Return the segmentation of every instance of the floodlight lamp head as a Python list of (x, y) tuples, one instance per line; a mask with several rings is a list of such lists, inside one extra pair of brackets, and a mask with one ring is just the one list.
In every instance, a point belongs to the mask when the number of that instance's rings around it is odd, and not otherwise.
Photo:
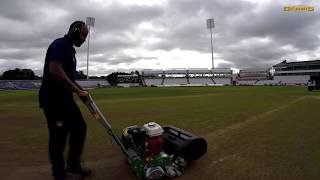
[(209, 29), (213, 29), (215, 27), (214, 20), (212, 17), (211, 19), (207, 19), (207, 28)]
[(90, 27), (94, 27), (95, 22), (95, 18), (91, 17), (87, 17), (86, 20), (86, 24), (89, 28), (90, 25)]

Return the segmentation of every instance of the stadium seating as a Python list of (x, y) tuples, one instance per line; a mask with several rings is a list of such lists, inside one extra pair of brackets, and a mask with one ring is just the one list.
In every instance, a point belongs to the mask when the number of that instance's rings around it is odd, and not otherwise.
[(201, 85), (214, 84), (214, 82), (208, 77), (196, 77), (194, 78), (189, 78), (189, 83), (190, 85), (197, 84)]
[[(39, 80), (1, 80), (0, 83), (0, 90), (28, 90), (39, 89), (41, 86), (41, 81)], [(110, 86), (109, 82), (105, 80), (91, 80), (87, 81), (86, 80), (82, 81), (77, 81), (77, 83), (81, 86), (85, 88), (95, 87), (99, 87)]]
[(149, 86), (157, 86), (162, 85), (162, 80), (164, 79), (160, 78), (153, 78), (155, 79), (151, 78), (145, 78), (144, 80), (146, 85)]
[(35, 82), (29, 81), (13, 81), (15, 82), (10, 82), (17, 88), (15, 89), (23, 90), (27, 90), (38, 89), (37, 85), (36, 87), (34, 83)]
[(254, 80), (241, 80), (237, 82), (237, 85), (246, 85), (251, 86), (256, 85), (254, 84), (258, 81)]
[(41, 81), (35, 80), (3, 80), (1, 81), (0, 82), (0, 89), (5, 90), (26, 90), (39, 89), (41, 85)]
[(267, 85), (280, 85), (280, 81), (274, 80), (261, 80), (257, 81), (254, 85), (260, 86)]
[(231, 85), (231, 78), (213, 78), (214, 82), (217, 84), (227, 85)]
[(80, 86), (86, 88), (99, 87), (103, 87), (110, 86), (109, 82), (106, 80), (78, 80), (80, 81), (76, 81)]
[(170, 77), (168, 78), (169, 77), (165, 78), (163, 85), (186, 85), (187, 83), (187, 78), (172, 78)]
[(0, 89), (1, 91), (6, 90), (12, 90), (16, 89), (14, 85), (8, 81), (0, 81)]
[(281, 84), (286, 85), (303, 85), (307, 84), (309, 79), (310, 79), (310, 76), (308, 75), (291, 75), (289, 76), (274, 76), (274, 80), (279, 81), (281, 81)]

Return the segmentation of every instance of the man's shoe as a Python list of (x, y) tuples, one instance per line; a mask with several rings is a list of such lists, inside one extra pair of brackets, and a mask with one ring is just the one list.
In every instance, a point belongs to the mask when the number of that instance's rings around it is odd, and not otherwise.
[(64, 174), (66, 173), (63, 174), (54, 176), (54, 179), (57, 180), (82, 180), (82, 176), (78, 174)]
[(67, 174), (64, 178), (64, 180), (82, 180), (82, 176), (78, 174)]
[(67, 175), (63, 172), (64, 173), (53, 173), (54, 180), (64, 180), (66, 176)]
[(87, 177), (92, 175), (93, 174), (91, 170), (88, 168), (82, 168), (84, 167), (77, 168), (73, 168), (67, 167), (66, 169), (66, 173), (68, 174), (75, 175), (73, 174), (80, 175), (82, 177)]

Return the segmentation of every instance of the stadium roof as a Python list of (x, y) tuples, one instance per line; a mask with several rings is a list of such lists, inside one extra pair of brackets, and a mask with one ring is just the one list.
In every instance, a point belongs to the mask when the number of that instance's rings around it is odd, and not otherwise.
[(187, 70), (183, 68), (179, 69), (181, 68), (177, 69), (171, 69), (165, 70), (165, 73), (168, 74), (186, 74)]
[(211, 72), (209, 69), (205, 68), (190, 68), (189, 70), (188, 68), (188, 73), (192, 74), (193, 73), (198, 74), (196, 73), (200, 74), (205, 73), (211, 73)]
[(260, 72), (265, 72), (269, 71), (270, 68), (250, 68), (246, 69), (240, 69), (240, 73), (245, 73)]
[(201, 68), (191, 68), (187, 69), (183, 68), (176, 68), (174, 69), (168, 69), (164, 70), (158, 69), (145, 69), (142, 71), (144, 75), (149, 75), (166, 74), (185, 74), (189, 73), (190, 74), (210, 74), (214, 72), (217, 73), (221, 73), (225, 74), (225, 73), (229, 74), (231, 73), (232, 75), (232, 70), (228, 68), (217, 68), (213, 69)]
[(144, 75), (150, 75), (159, 74), (163, 74), (163, 70), (159, 69), (144, 69), (143, 72)]
[(320, 60), (303, 61), (297, 61), (291, 62), (287, 62), (287, 60), (285, 60), (280, 63), (272, 66), (274, 67), (289, 66), (299, 66), (304, 65), (302, 66), (311, 65), (320, 65)]
[(232, 73), (232, 70), (228, 68), (215, 68), (211, 70), (213, 71), (211, 72), (218, 73)]

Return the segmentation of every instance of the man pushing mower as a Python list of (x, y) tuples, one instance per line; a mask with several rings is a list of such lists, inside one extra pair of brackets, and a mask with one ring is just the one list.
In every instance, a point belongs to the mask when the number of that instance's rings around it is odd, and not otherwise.
[[(189, 164), (204, 155), (207, 150), (207, 144), (204, 138), (195, 135), (185, 130), (169, 125), (160, 125), (154, 122), (147, 123), (142, 126), (134, 125), (124, 128), (121, 137), (114, 133), (110, 124), (88, 93), (81, 88), (75, 81), (76, 77), (76, 62), (74, 46), (80, 47), (85, 40), (88, 33), (88, 29), (84, 23), (79, 20), (71, 24), (68, 34), (61, 38), (54, 41), (49, 47), (47, 51), (45, 62), (43, 79), (39, 94), (40, 107), (42, 107), (48, 123), (49, 133), (49, 155), (52, 166), (53, 175), (56, 180), (61, 180), (72, 179), (77, 180), (87, 176), (91, 175), (91, 171), (82, 167), (80, 163), (80, 158), (85, 140), (86, 130), (86, 125), (79, 109), (73, 98), (73, 93), (77, 94), (84, 103), (95, 118), (99, 120), (108, 133), (118, 145), (122, 152), (127, 158), (131, 168), (138, 178), (151, 180), (169, 177), (175, 177), (180, 176), (187, 166)], [(63, 154), (66, 142), (69, 135), (69, 154), (67, 162), (67, 169), (64, 163)]]
[[(71, 24), (67, 35), (52, 42), (47, 51), (45, 59), (42, 84), (39, 93), (39, 100), (40, 106), (43, 110), (47, 121), (49, 133), (49, 157), (51, 162), (53, 175), (56, 180), (74, 179), (75, 180), (91, 175), (91, 171), (82, 167), (80, 163), (80, 159), (86, 136), (86, 125), (79, 108), (73, 98), (73, 94), (76, 94), (80, 97), (84, 97), (88, 96), (88, 92), (84, 91), (76, 82), (76, 52), (73, 46), (80, 47), (86, 39), (88, 33), (88, 29), (85, 23), (81, 21), (76, 21)], [(66, 145), (67, 137), (69, 137), (69, 152), (67, 162), (67, 166), (65, 169), (65, 162), (63, 157), (63, 153)]]

